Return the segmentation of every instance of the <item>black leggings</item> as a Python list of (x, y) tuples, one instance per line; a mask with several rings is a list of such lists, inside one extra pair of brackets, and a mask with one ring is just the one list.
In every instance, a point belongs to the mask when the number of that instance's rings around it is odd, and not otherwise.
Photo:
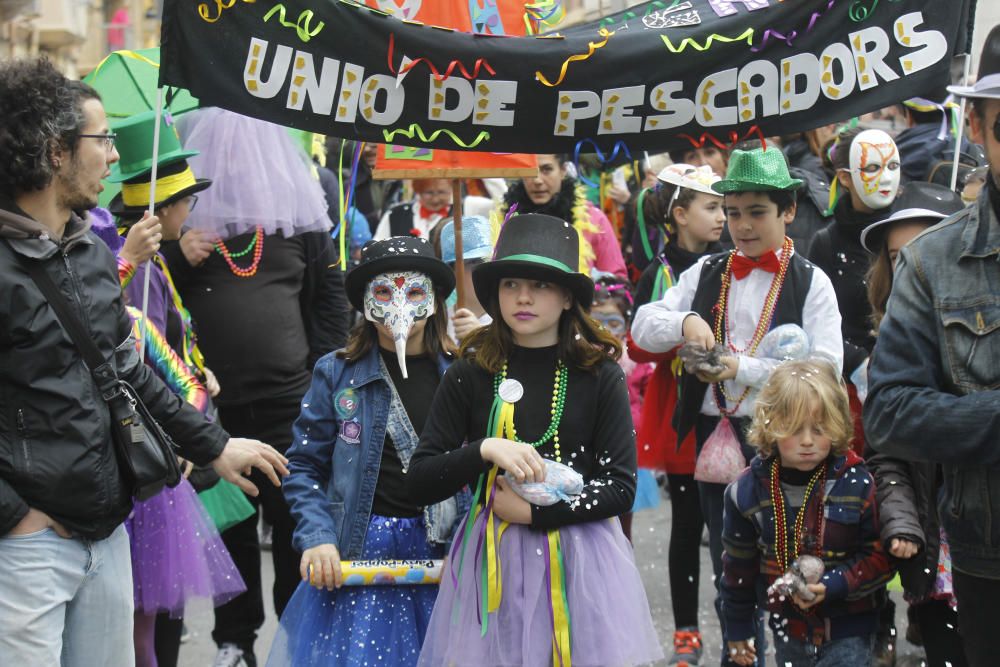
[(698, 627), (698, 595), (700, 568), (700, 551), (704, 522), (696, 483), (692, 475), (667, 474), (672, 514), (668, 558), (670, 586), (675, 628)]
[(922, 638), (928, 667), (944, 667), (949, 664), (953, 667), (966, 667), (969, 663), (966, 659), (963, 644), (958, 628), (958, 613), (952, 609), (947, 600), (931, 599), (912, 607)]

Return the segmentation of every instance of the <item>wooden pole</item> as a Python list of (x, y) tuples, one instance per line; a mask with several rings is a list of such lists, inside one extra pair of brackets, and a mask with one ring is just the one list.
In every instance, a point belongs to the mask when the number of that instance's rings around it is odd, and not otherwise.
[(452, 179), (453, 193), (453, 206), (452, 204), (455, 255), (455, 265), (456, 291), (457, 297), (456, 310), (465, 306), (464, 274), (465, 272), (464, 261), (462, 225), (463, 210), (462, 205), (462, 179)]

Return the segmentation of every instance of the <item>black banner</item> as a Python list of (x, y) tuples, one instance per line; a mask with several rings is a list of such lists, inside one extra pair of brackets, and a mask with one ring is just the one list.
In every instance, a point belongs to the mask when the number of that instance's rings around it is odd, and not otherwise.
[(345, 0), (166, 0), (162, 28), (161, 84), (187, 88), (206, 105), (214, 105), (303, 130), (382, 143), (497, 152), (619, 152), (661, 149), (708, 141), (727, 145), (738, 138), (790, 133), (849, 118), (924, 93), (948, 82), (951, 56), (965, 49), (970, 0), (793, 0), (656, 0), (591, 24), (574, 27), (557, 36), (505, 37), (477, 35), (408, 22)]

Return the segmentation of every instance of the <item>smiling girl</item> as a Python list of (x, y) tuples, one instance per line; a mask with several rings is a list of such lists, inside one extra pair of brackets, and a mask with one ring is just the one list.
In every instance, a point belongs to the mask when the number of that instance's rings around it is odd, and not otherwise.
[[(515, 215), (501, 230), (493, 261), (478, 265), (473, 273), (475, 291), (494, 321), (470, 335), (463, 346), (464, 354), (443, 379), (408, 474), (408, 488), (415, 503), (436, 502), (468, 484), (477, 489), (474, 505), (453, 546), (420, 660), (420, 665), (632, 665), (648, 663), (661, 657), (642, 584), (629, 546), (615, 517), (629, 510), (635, 495), (636, 459), (628, 393), (618, 359), (621, 344), (584, 313), (594, 297), (593, 281), (575, 270), (579, 238), (569, 223), (546, 215)], [(531, 504), (515, 492), (508, 481), (541, 482), (546, 478), (545, 460), (563, 463), (581, 475), (585, 483), (580, 495), (545, 506)]]

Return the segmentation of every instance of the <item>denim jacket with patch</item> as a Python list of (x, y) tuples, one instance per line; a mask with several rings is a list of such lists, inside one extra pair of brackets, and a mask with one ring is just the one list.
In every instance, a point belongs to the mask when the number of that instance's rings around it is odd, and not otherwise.
[[(284, 493), (297, 524), (293, 539), (295, 548), (301, 551), (322, 544), (334, 544), (344, 560), (361, 558), (372, 506), (386, 434), (392, 438), (405, 472), (419, 438), (412, 427), (377, 348), (373, 349), (357, 362), (349, 362), (331, 353), (320, 359), (314, 369), (312, 383), (302, 402), (301, 412), (293, 427), (293, 443), (288, 453), (290, 476), (283, 482)], [(472, 503), (469, 491), (464, 491), (441, 503), (423, 509), (429, 542), (447, 544), (457, 524)], [(438, 359), (439, 372), (443, 374), (452, 360), (443, 356)]]
[(955, 567), (972, 575), (1000, 578), (1000, 225), (985, 189), (976, 203), (923, 233), (902, 250), (897, 265), (892, 292), (869, 367), (870, 391), (864, 408), (865, 432), (871, 446), (883, 454), (907, 460), (943, 463), (944, 484), (939, 507), (942, 523), (950, 542)]

